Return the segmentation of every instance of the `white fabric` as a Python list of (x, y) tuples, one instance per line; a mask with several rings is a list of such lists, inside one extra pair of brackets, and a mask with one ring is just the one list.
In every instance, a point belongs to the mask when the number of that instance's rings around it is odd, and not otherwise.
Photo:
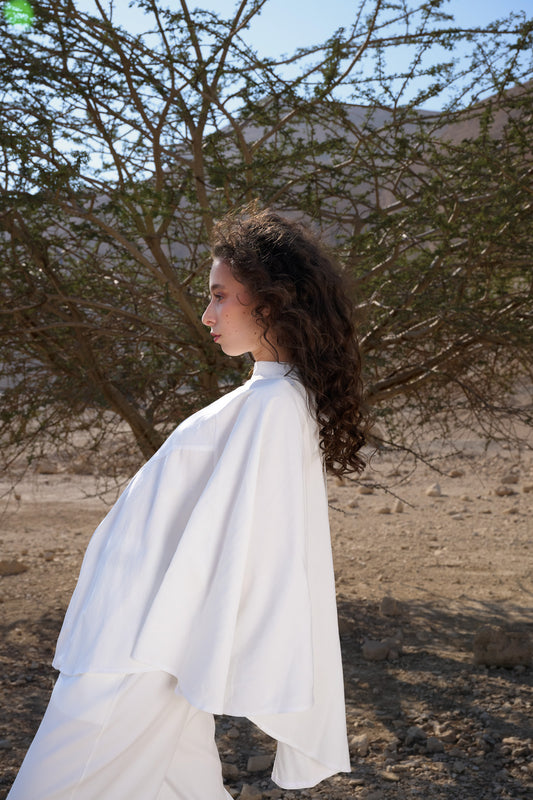
[(308, 410), (304, 389), (295, 377), (287, 376), (288, 365), (257, 361), (251, 380), (183, 422), (135, 477), (94, 534), (58, 642), (54, 666), (64, 673), (165, 671), (177, 677), (181, 691), (192, 705), (205, 711), (247, 716), (280, 742), (273, 775), (278, 784), (291, 789), (308, 786), (335, 772), (350, 769), (346, 736), (343, 687), (325, 485), (315, 423)]
[(175, 678), (164, 673), (150, 672), (131, 675), (116, 674), (67, 676), (60, 675), (41, 725), (8, 796), (8, 800), (227, 800), (232, 797), (223, 787), (221, 766), (214, 738), (214, 720), (212, 715), (194, 708), (176, 690)]

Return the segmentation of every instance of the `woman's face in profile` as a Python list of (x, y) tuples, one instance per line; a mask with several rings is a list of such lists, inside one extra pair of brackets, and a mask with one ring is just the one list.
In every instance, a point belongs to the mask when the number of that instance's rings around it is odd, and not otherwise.
[(236, 356), (250, 352), (255, 361), (276, 361), (275, 355), (263, 339), (263, 329), (252, 314), (254, 307), (253, 300), (246, 287), (235, 278), (226, 262), (216, 257), (211, 268), (209, 285), (210, 293), (210, 301), (202, 317), (202, 322), (211, 329), (211, 334), (215, 342), (220, 345), (223, 352), (230, 356)]

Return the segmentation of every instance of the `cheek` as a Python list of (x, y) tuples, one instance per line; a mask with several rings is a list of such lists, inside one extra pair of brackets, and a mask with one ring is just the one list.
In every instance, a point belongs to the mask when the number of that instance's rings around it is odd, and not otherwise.
[(248, 309), (242, 314), (241, 323), (247, 330), (255, 335), (259, 335), (262, 331), (261, 327), (256, 319)]

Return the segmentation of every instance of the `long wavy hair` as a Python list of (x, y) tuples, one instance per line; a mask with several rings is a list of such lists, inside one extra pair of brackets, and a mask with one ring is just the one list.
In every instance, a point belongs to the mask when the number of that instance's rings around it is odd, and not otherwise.
[(255, 304), (253, 314), (264, 329), (263, 337), (276, 354), (278, 347), (284, 351), (306, 390), (311, 410), (317, 420), (322, 453), (327, 470), (336, 475), (362, 471), (365, 463), (359, 451), (365, 443), (365, 416), (362, 409), (361, 358), (356, 336), (352, 304), (349, 298), (344, 279), (334, 259), (308, 229), (296, 222), (288, 220), (268, 209), (261, 210), (254, 204), (219, 220), (211, 235), (212, 255), (228, 264), (234, 277), (248, 289)]

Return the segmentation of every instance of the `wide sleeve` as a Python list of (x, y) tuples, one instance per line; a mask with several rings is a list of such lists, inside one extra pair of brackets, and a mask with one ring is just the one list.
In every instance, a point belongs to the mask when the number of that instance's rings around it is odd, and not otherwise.
[(244, 402), (235, 421), (228, 427), (222, 423), (216, 437), (218, 448), (213, 471), (195, 505), (170, 564), (141, 625), (132, 655), (135, 660), (176, 675), (181, 691), (194, 706), (212, 712), (238, 715), (271, 714), (303, 711), (313, 706), (313, 655), (311, 610), (307, 566), (308, 559), (306, 485), (307, 409), (299, 393), (287, 381), (277, 382), (275, 393), (268, 382), (260, 383)]

